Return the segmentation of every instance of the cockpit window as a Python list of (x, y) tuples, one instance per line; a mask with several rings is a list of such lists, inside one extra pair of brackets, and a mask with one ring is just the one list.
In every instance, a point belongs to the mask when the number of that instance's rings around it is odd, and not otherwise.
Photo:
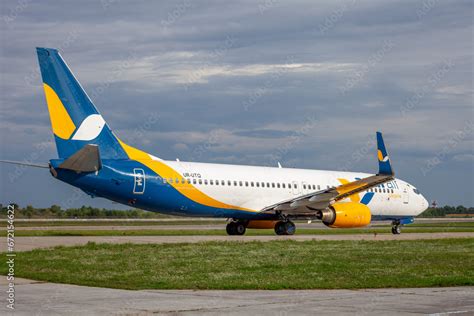
[(421, 193), (417, 190), (419, 189), (413, 188), (414, 193), (419, 194)]

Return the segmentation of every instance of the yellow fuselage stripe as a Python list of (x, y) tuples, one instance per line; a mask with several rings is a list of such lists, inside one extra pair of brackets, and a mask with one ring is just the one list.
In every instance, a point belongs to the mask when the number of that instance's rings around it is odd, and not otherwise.
[[(340, 188), (338, 189), (336, 188), (339, 194), (343, 194), (353, 190), (352, 189), (350, 185), (345, 189)], [(352, 202), (360, 202), (360, 198), (359, 194), (354, 194), (349, 196)], [(342, 185), (346, 185), (350, 183), (349, 182), (347, 179), (339, 178), (338, 180), (340, 181)]]
[[(167, 165), (163, 162), (157, 160), (153, 160), (147, 153), (130, 146), (118, 140), (122, 147), (129, 157), (131, 159), (139, 162), (146, 166), (164, 179), (173, 179), (173, 183), (168, 183), (171, 185), (179, 192), (188, 198), (197, 203), (207, 206), (217, 208), (241, 210), (251, 212), (257, 212), (254, 210), (240, 207), (227, 204), (219, 201), (198, 190), (196, 187), (186, 181), (182, 184), (180, 180), (184, 177), (172, 168)], [(175, 179), (179, 179), (180, 183), (177, 183)]]

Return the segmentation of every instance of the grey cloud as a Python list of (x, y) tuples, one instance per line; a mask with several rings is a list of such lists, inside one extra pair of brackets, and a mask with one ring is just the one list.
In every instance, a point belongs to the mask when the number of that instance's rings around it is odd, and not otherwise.
[[(466, 135), (446, 156), (442, 163), (425, 175), (419, 171), (449, 143), (450, 138), (465, 122), (474, 117), (473, 106), (472, 55), (473, 1), (385, 1), (301, 1), (279, 2), (263, 7), (264, 1), (165, 1), (161, 2), (98, 0), (64, 3), (27, 1), (25, 6), (17, 9), (18, 1), (2, 1), (2, 28), (0, 122), (2, 159), (18, 159), (29, 156), (36, 143), (50, 141), (49, 120), (37, 68), (34, 46), (60, 47), (63, 55), (108, 122), (121, 137), (165, 159), (191, 159), (214, 162), (270, 165), (277, 156), (285, 166), (328, 169), (338, 169), (349, 165), (351, 169), (372, 172), (376, 167), (372, 151), (365, 152), (362, 158), (353, 159), (353, 154), (365, 146), (377, 129), (384, 131), (398, 175), (412, 182), (440, 203), (471, 205), (473, 134)], [(55, 196), (44, 190), (45, 184), (64, 195), (75, 194), (71, 189), (36, 171), (21, 177), (14, 183), (8, 182), (9, 166), (2, 166), (2, 202), (12, 199), (42, 205), (55, 204)], [(281, 150), (309, 116), (316, 118), (318, 123), (289, 149)], [(454, 65), (437, 80), (432, 77), (448, 59)], [(44, 161), (55, 156), (54, 147), (47, 147), (37, 158)], [(82, 196), (74, 204), (111, 205)], [(394, 45), (378, 58), (377, 53), (388, 40)], [(346, 92), (340, 92), (351, 78), (360, 78)], [(280, 65), (301, 65), (283, 72)], [(196, 157), (196, 151), (204, 146), (208, 149)], [(157, 118), (151, 123), (146, 121), (152, 113)], [(220, 136), (209, 140), (213, 132)], [(22, 188), (32, 193), (24, 196)], [(459, 183), (456, 189), (448, 183)]]

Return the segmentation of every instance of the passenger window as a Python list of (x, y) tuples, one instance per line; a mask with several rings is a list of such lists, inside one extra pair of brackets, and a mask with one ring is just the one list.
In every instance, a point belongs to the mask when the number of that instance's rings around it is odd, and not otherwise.
[(183, 178), (181, 178), (181, 183), (184, 184), (185, 183), (185, 179)]
[(260, 186), (259, 182), (256, 182), (256, 186), (259, 187)]
[(211, 184), (209, 185), (213, 185), (214, 183), (212, 179), (211, 179), (209, 183)]
[(317, 185), (318, 190), (320, 190), (320, 185)]
[(248, 187), (249, 185), (248, 181), (245, 181), (245, 186)]
[(275, 183), (272, 183), (272, 188), (275, 188)]
[(263, 182), (261, 182), (261, 187), (265, 187), (265, 183)]
[(254, 187), (254, 182), (252, 180), (251, 184), (251, 187)]
[(199, 179), (199, 184), (202, 184), (202, 179)]
[(206, 178), (204, 181), (205, 186), (206, 185), (208, 184), (208, 180)]
[(167, 179), (165, 178), (162, 179), (164, 184), (168, 183), (167, 182)]
[(284, 190), (285, 187), (285, 183), (282, 183), (282, 187)]
[(271, 183), (267, 182), (267, 188), (270, 188), (270, 184)]
[(170, 177), (168, 181), (171, 185), (173, 183), (173, 179), (171, 178)]
[(215, 183), (217, 185), (219, 185), (219, 180), (216, 180)]
[(176, 185), (177, 184), (179, 184), (179, 179), (177, 177), (175, 180)]
[(229, 187), (230, 185), (231, 187), (232, 183), (229, 179), (227, 183)]
[(195, 180), (197, 179), (193, 179), (193, 184), (196, 184), (197, 181)]
[(237, 186), (237, 184), (238, 186), (237, 181), (232, 182), (234, 183), (234, 186)]
[(306, 190), (306, 184), (303, 184), (303, 189)]
[(239, 181), (239, 186), (243, 186), (243, 182), (241, 181)]
[(191, 184), (191, 180), (190, 179), (186, 179), (187, 184)]

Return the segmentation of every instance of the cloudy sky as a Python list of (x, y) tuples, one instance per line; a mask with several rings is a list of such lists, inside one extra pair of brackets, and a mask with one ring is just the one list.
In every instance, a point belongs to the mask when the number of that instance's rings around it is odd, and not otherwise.
[[(56, 156), (36, 58), (35, 46), (58, 48), (109, 124), (122, 139), (162, 158), (221, 163), (276, 165), (278, 161), (288, 167), (376, 172), (377, 167), (375, 152), (375, 130), (383, 131), (397, 176), (417, 186), (427, 198), (441, 204), (473, 206), (474, 168), (473, 43), (473, 1), (356, 1), (283, 1), (279, 0), (235, 1), (136, 1), (108, 0), (58, 2), (20, 0), (1, 2), (1, 78), (0, 111), (1, 159), (45, 162)], [(1, 164), (1, 203), (14, 201), (22, 205), (48, 206), (55, 203), (67, 207), (85, 205), (118, 208), (117, 204), (91, 198), (52, 178), (46, 169), (25, 169)]]

